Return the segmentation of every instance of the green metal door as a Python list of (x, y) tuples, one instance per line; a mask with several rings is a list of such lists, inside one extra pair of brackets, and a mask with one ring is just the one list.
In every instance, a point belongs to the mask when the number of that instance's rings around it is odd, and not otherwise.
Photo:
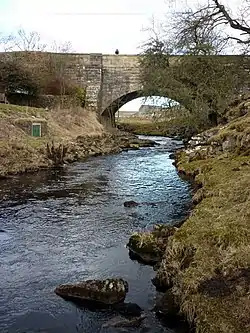
[(41, 124), (32, 124), (32, 136), (35, 137), (40, 137), (41, 135)]

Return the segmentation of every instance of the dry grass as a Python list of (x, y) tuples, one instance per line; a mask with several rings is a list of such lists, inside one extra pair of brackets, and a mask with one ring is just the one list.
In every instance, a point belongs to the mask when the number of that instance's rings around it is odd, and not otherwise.
[(37, 108), (33, 107), (23, 106), (8, 104), (1, 104), (0, 102), (0, 118), (22, 117), (27, 116), (25, 117), (30, 117), (34, 116), (40, 118), (40, 117), (44, 117), (49, 112), (42, 108)]
[(193, 134), (197, 133), (197, 129), (194, 120), (189, 116), (183, 116), (181, 115), (175, 118), (167, 120), (159, 120), (153, 121), (152, 119), (148, 119), (137, 117), (131, 117), (121, 118), (118, 122), (118, 127), (125, 131), (131, 132), (135, 134), (144, 135), (153, 135), (168, 136), (172, 137), (177, 136), (181, 138), (191, 137)]
[(237, 118), (242, 116), (248, 112), (250, 111), (250, 97), (249, 93), (246, 94), (232, 101), (226, 113), (226, 117), (230, 120), (237, 119)]
[[(184, 156), (177, 166), (190, 174), (199, 169), (199, 174), (195, 177), (198, 181), (203, 183), (203, 199), (195, 208), (191, 216), (175, 234), (171, 240), (171, 244), (168, 248), (157, 277), (163, 279), (166, 285), (173, 283), (173, 290), (181, 305), (181, 309), (190, 321), (195, 322), (197, 333), (250, 333), (250, 327), (250, 161), (250, 157), (231, 156), (226, 158), (216, 157), (201, 161), (186, 163)], [(188, 265), (182, 265), (188, 257)]]
[(235, 142), (236, 147), (239, 148), (236, 152), (238, 153), (240, 149), (244, 146), (244, 148), (250, 148), (250, 113), (248, 113), (243, 116), (232, 121), (227, 125), (219, 131), (218, 135), (214, 136), (210, 139), (210, 142), (222, 142), (230, 138), (234, 140)]
[[(104, 134), (104, 128), (98, 121), (95, 113), (90, 111), (79, 108), (75, 108), (70, 110), (58, 110), (47, 111), (44, 109), (4, 104), (0, 104), (0, 176), (4, 176), (10, 173), (22, 172), (36, 170), (50, 165), (51, 161), (49, 161), (46, 155), (46, 144), (53, 141), (56, 144), (62, 143), (67, 144), (73, 143), (78, 136), (98, 136)], [(40, 138), (35, 138), (30, 136), (17, 126), (17, 121), (21, 119), (38, 119), (38, 118), (47, 120), (48, 126), (48, 134)]]
[(58, 109), (54, 110), (49, 114), (47, 118), (49, 126), (49, 136), (55, 139), (58, 137), (63, 138), (67, 140), (76, 138), (78, 136), (85, 136), (83, 135), (92, 136), (101, 135), (104, 131), (104, 127), (97, 121), (96, 113), (88, 110), (83, 109), (79, 107), (80, 108), (64, 109)]

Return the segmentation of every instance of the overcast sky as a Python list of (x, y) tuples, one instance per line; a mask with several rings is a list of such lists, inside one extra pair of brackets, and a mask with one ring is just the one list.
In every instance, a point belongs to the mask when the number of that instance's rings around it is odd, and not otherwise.
[[(26, 31), (38, 31), (46, 44), (52, 44), (55, 39), (59, 43), (67, 41), (71, 41), (73, 50), (80, 53), (100, 53), (113, 54), (117, 47), (122, 54), (136, 54), (140, 52), (140, 45), (148, 38), (148, 32), (142, 30), (150, 26), (152, 17), (158, 20), (164, 19), (164, 14), (171, 11), (171, 7), (175, 7), (175, 1), (157, 0), (0, 0), (0, 33), (4, 35), (12, 33), (19, 28), (23, 28)], [(197, 3), (197, 0), (179, 0), (176, 2), (191, 5)], [(234, 0), (224, 0), (224, 3), (240, 3), (240, 1)], [(138, 102), (133, 104), (136, 108), (140, 103)], [(166, 2), (173, 2), (167, 6)]]
[(92, 53), (90, 52), (114, 53), (115, 49), (119, 48), (121, 53), (139, 53), (138, 47), (146, 38), (146, 33), (142, 32), (143, 27), (150, 26), (150, 18), (154, 15), (158, 17), (166, 10), (165, 0), (59, 0), (0, 0), (0, 12), (1, 20), (0, 32), (5, 33), (11, 32), (21, 27), (27, 30), (33, 30), (38, 31), (46, 42), (50, 43), (54, 40), (61, 41), (71, 40), (73, 48), (76, 52)]

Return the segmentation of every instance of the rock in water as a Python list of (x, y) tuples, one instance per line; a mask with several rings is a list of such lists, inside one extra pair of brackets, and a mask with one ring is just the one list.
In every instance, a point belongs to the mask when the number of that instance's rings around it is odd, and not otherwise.
[(89, 280), (81, 282), (74, 284), (67, 284), (58, 286), (55, 290), (55, 293), (65, 299), (70, 300), (77, 302), (82, 302), (87, 301), (100, 303), (106, 305), (111, 305), (123, 302), (125, 298), (128, 291), (128, 284), (125, 280), (121, 279), (108, 279), (104, 280)]
[(140, 306), (135, 303), (119, 303), (114, 306), (114, 310), (115, 310), (120, 314), (127, 317), (138, 317), (142, 315), (143, 310)]
[(158, 314), (164, 315), (165, 317), (172, 318), (178, 315), (179, 311), (179, 308), (175, 301), (174, 297), (172, 293), (171, 289), (166, 292), (165, 292), (163, 296), (158, 295), (158, 296), (156, 299), (156, 303), (154, 309), (154, 311)]
[(106, 323), (102, 325), (102, 328), (117, 327), (117, 328), (126, 327), (139, 327), (141, 323), (146, 317), (147, 316), (143, 315), (139, 317), (134, 317), (129, 319), (119, 316), (113, 318)]
[(176, 230), (176, 228), (172, 226), (159, 224), (154, 226), (154, 231), (137, 232), (133, 233), (129, 239), (127, 247), (130, 251), (129, 255), (130, 255), (131, 259), (136, 259), (141, 262), (146, 264), (153, 265), (161, 261), (163, 255), (164, 255), (168, 242), (168, 238), (174, 234)]
[(134, 201), (126, 201), (125, 203), (124, 201), (124, 206), (127, 207), (135, 207), (139, 205), (140, 204)]

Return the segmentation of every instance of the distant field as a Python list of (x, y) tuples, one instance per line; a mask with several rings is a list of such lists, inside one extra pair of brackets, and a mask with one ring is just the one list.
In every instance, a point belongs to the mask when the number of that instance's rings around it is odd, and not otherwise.
[(122, 117), (130, 117), (137, 114), (139, 112), (135, 111), (118, 111), (120, 112), (116, 112), (115, 117), (116, 115), (116, 118), (120, 117), (124, 118)]

